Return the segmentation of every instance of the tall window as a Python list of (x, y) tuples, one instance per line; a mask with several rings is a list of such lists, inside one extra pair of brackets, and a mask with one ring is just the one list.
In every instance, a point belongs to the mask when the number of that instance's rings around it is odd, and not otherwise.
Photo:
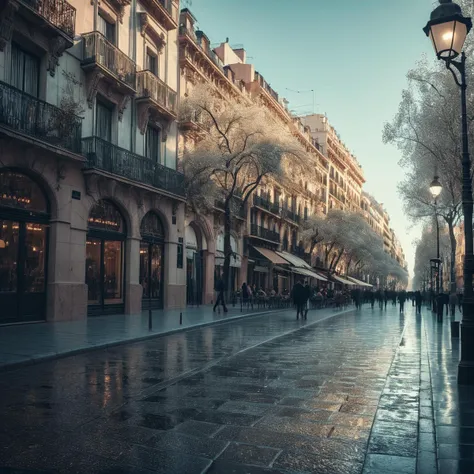
[(158, 60), (157, 56), (153, 54), (148, 50), (146, 54), (146, 68), (151, 72), (157, 76), (158, 76)]
[(145, 148), (146, 157), (152, 160), (156, 163), (160, 163), (160, 146), (161, 142), (160, 135), (160, 130), (150, 126), (147, 127)]
[(99, 101), (97, 101), (96, 108), (96, 136), (110, 142), (112, 141), (112, 111), (110, 107)]
[(39, 81), (39, 58), (19, 48), (19, 47), (12, 43), (11, 50), (11, 85), (29, 94), (38, 97)]
[(104, 17), (99, 14), (98, 19), (98, 31), (104, 35), (107, 39), (109, 41), (114, 44), (115, 44), (116, 40), (115, 41), (116, 36), (115, 31), (115, 24), (110, 22), (104, 18)]

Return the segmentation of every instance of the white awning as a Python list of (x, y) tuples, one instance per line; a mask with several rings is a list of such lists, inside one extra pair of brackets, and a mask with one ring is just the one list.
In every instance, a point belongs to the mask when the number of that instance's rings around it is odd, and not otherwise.
[(331, 279), (332, 278), (337, 281), (345, 285), (351, 286), (355, 286), (356, 285), (354, 282), (347, 280), (346, 279), (339, 276), (333, 275), (331, 275)]
[(317, 279), (321, 281), (323, 281), (327, 282), (328, 280), (323, 276), (313, 271), (304, 268), (300, 268), (292, 267), (291, 270), (292, 272), (305, 276)]
[(357, 279), (349, 276), (348, 279), (354, 282), (356, 285), (368, 287), (372, 288), (374, 286), (372, 285)]
[(287, 261), (295, 267), (304, 268), (310, 270), (313, 268), (302, 259), (287, 252), (283, 251), (277, 251), (276, 253)]
[(284, 259), (275, 252), (271, 250), (265, 248), (253, 246), (253, 248), (263, 256), (274, 264), (277, 265), (282, 265), (288, 264), (288, 261)]

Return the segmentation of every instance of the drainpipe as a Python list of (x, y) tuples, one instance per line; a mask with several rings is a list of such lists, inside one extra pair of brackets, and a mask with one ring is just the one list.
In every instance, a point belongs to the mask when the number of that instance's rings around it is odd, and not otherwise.
[[(131, 53), (132, 59), (136, 65), (137, 57), (137, 0), (132, 0), (131, 9)], [(130, 128), (131, 132), (130, 139), (130, 150), (135, 153), (136, 149), (136, 121), (137, 123), (136, 114), (136, 104), (135, 99), (133, 96), (130, 101), (131, 113), (131, 124)]]

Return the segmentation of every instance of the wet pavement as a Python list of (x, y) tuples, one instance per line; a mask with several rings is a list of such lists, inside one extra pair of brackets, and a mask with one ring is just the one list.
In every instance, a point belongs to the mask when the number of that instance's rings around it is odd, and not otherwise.
[(416, 318), (410, 307), (402, 317), (391, 305), (387, 311), (372, 310), (314, 313), (308, 323), (294, 320), (294, 312), (282, 312), (249, 318), (108, 349), (90, 352), (0, 374), (0, 472), (97, 473), (232, 473), (236, 474), (291, 473), (417, 473), (474, 472), (474, 389), (458, 390), (455, 380), (458, 348), (449, 335), (449, 322), (439, 326), (428, 311)]

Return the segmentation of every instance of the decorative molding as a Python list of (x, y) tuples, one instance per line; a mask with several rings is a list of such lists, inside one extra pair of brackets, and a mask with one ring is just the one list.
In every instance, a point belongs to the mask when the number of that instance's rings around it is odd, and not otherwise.
[(88, 76), (86, 81), (87, 93), (87, 100), (88, 106), (92, 109), (96, 95), (98, 90), (99, 84), (104, 75), (101, 71), (92, 71)]
[[(131, 0), (109, 0), (105, 3), (108, 3), (115, 11), (117, 15), (120, 22), (121, 23), (123, 23), (123, 20), (125, 7), (131, 4)], [(101, 0), (97, 0), (98, 5), (100, 5), (101, 4)], [(91, 0), (91, 5), (93, 5), (95, 0)]]
[(150, 116), (150, 104), (148, 103), (141, 103), (137, 105), (138, 119), (138, 125), (141, 135), (145, 135), (148, 124), (148, 123)]
[(49, 41), (48, 62), (47, 69), (52, 77), (54, 77), (56, 68), (59, 64), (59, 59), (67, 48), (67, 44), (65, 39), (61, 36), (56, 36), (58, 37), (53, 38)]
[(122, 121), (125, 108), (126, 108), (131, 98), (130, 95), (124, 95), (118, 107), (118, 117), (119, 121)]
[(150, 20), (149, 14), (145, 12), (138, 13), (139, 17), (140, 28), (140, 32), (143, 38), (147, 35), (153, 40), (157, 48), (158, 53), (161, 54), (166, 46), (166, 38), (163, 33), (156, 30), (151, 23)]
[(0, 51), (3, 51), (7, 44), (11, 42), (14, 26), (14, 18), (15, 14), (18, 9), (18, 4), (7, 0), (6, 4), (0, 7)]

